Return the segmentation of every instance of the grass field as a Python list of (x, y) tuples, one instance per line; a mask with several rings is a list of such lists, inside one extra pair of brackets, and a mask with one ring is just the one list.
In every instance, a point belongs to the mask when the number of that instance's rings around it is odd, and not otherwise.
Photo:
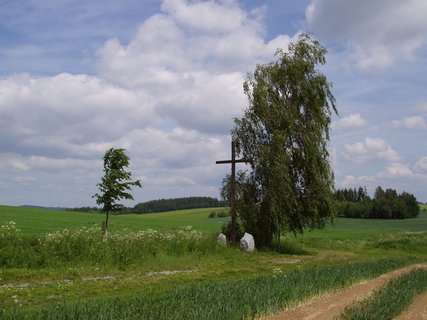
[[(234, 247), (221, 247), (213, 239), (228, 218), (208, 218), (209, 212), (227, 209), (198, 209), (152, 214), (110, 216), (111, 241), (103, 243), (100, 237), (101, 221), (105, 218), (102, 214), (82, 213), (15, 207), (0, 206), (0, 227), (13, 220), (19, 230), (0, 228), (0, 317), (18, 319), (23, 318), (45, 317), (47, 310), (61, 309), (76, 314), (86, 310), (96, 312), (97, 308), (104, 309), (114, 301), (117, 310), (127, 310), (137, 316), (134, 309), (138, 302), (144, 305), (153, 299), (161, 302), (177, 293), (191, 296), (207, 290), (220, 293), (229, 281), (237, 281), (242, 288), (250, 287), (253, 281), (273, 282), (278, 277), (286, 277), (296, 271), (301, 272), (300, 277), (305, 278), (317, 268), (324, 268), (340, 283), (338, 275), (346, 266), (359, 265), (368, 272), (362, 277), (368, 278), (378, 274), (378, 270), (395, 268), (410, 263), (427, 260), (427, 212), (423, 211), (418, 218), (407, 220), (383, 220), (337, 219), (336, 224), (323, 230), (310, 232), (298, 236), (288, 235), (283, 238), (281, 253), (263, 250), (247, 254)], [(256, 313), (267, 313), (284, 303), (274, 298), (268, 298), (265, 306)], [(234, 314), (232, 318), (239, 319), (245, 315), (252, 315), (253, 301), (239, 308), (242, 314)], [(220, 308), (221, 297), (212, 297), (212, 302), (204, 301), (205, 306), (200, 312), (214, 306)], [(317, 291), (329, 290), (327, 281), (319, 284)], [(314, 290), (291, 299), (301, 300), (309, 297)], [(177, 298), (177, 304), (185, 307), (185, 303)], [(55, 311), (49, 311), (49, 317), (55, 318)], [(112, 318), (108, 312), (116, 312), (110, 308), (105, 317)], [(218, 314), (219, 310), (212, 310), (212, 314)], [(267, 303), (277, 303), (275, 308)], [(184, 226), (192, 226), (195, 231), (189, 229)]]
[[(79, 228), (83, 226), (101, 226), (102, 220), (105, 220), (105, 215), (97, 213), (80, 213), (65, 211), (20, 207), (0, 206), (0, 225), (5, 222), (10, 221), (15, 221), (23, 233), (32, 234), (36, 234), (60, 230), (67, 228), (70, 229)], [(120, 230), (126, 228), (133, 230), (138, 230), (150, 228), (164, 230), (176, 229), (190, 224), (193, 228), (206, 233), (211, 233), (220, 230), (223, 223), (230, 218), (220, 218), (208, 219), (210, 211), (216, 211), (218, 212), (228, 210), (223, 208), (207, 208), (205, 209), (196, 209), (150, 214), (142, 214), (114, 215), (110, 217), (109, 224), (110, 230)]]
[[(205, 233), (214, 233), (219, 231), (221, 227), (230, 218), (208, 218), (210, 211), (225, 211), (225, 208), (206, 208), (149, 214), (141, 214), (115, 215), (110, 218), (110, 230), (120, 230), (125, 228), (136, 230), (151, 228), (159, 230), (168, 230), (190, 225), (195, 229)], [(100, 225), (105, 218), (104, 214), (94, 213), (84, 213), (20, 207), (0, 206), (0, 225), (7, 221), (15, 221), (23, 233), (31, 233), (35, 234), (61, 230), (66, 228), (71, 229), (86, 226)], [(363, 239), (382, 236), (386, 234), (401, 232), (420, 232), (427, 231), (427, 211), (422, 211), (417, 219), (394, 220), (337, 218), (336, 224), (325, 229), (305, 233), (303, 238), (348, 239)]]

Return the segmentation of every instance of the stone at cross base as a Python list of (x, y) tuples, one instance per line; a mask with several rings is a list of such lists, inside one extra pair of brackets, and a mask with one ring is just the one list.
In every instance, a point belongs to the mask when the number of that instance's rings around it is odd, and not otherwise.
[(243, 251), (249, 252), (253, 252), (255, 248), (255, 243), (254, 239), (252, 235), (248, 233), (245, 233), (243, 237), (241, 238), (240, 243), (240, 249)]
[(217, 238), (218, 243), (220, 243), (222, 245), (226, 245), (227, 243), (227, 239), (225, 234), (221, 233), (220, 233)]

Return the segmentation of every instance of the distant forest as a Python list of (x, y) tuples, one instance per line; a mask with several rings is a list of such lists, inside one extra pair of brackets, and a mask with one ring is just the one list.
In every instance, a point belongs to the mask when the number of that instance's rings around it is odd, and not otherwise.
[[(135, 213), (140, 214), (162, 212), (180, 210), (200, 208), (208, 208), (223, 207), (228, 205), (225, 201), (221, 201), (215, 198), (207, 197), (186, 197), (184, 198), (179, 198), (165, 199), (153, 200), (145, 202), (139, 203), (133, 207), (127, 207), (123, 208), (122, 214), (131, 213)], [(79, 207), (73, 208), (66, 209), (67, 211), (86, 212), (101, 212), (100, 208), (94, 207)]]
[(136, 213), (140, 214), (147, 213), (162, 212), (180, 210), (200, 208), (206, 208), (223, 207), (227, 205), (224, 201), (221, 201), (215, 198), (207, 197), (187, 197), (185, 198), (163, 199), (150, 201), (137, 204), (132, 208), (132, 213)]
[(337, 215), (341, 217), (354, 218), (390, 219), (399, 219), (414, 218), (419, 215), (419, 206), (417, 200), (414, 195), (406, 192), (403, 192), (399, 194), (394, 189), (388, 188), (384, 190), (382, 187), (378, 186), (375, 192), (373, 199), (371, 199), (367, 193), (366, 188), (359, 187), (358, 189), (340, 189), (336, 190), (334, 196), (335, 195)]

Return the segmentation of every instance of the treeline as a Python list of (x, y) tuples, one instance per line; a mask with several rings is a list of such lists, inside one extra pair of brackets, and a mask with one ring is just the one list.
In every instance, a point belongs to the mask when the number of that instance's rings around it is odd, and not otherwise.
[(101, 209), (97, 207), (92, 207), (86, 206), (88, 207), (82, 207), (68, 208), (64, 209), (67, 211), (80, 212), (88, 212), (97, 213), (101, 211)]
[(165, 199), (156, 200), (140, 203), (134, 206), (131, 212), (141, 214), (146, 213), (150, 213), (170, 211), (190, 209), (201, 208), (208, 208), (221, 207), (226, 206), (226, 203), (215, 198), (207, 197), (187, 197), (183, 198)]
[[(115, 214), (121, 214), (138, 213), (136, 214), (151, 213), (162, 212), (180, 210), (202, 208), (209, 208), (224, 207), (228, 205), (225, 201), (221, 201), (215, 198), (207, 197), (186, 197), (182, 198), (163, 199), (155, 200), (139, 203), (133, 207), (123, 207), (122, 211)], [(69, 211), (78, 212), (87, 212), (100, 213), (101, 209), (97, 207), (91, 207), (86, 207), (66, 208), (65, 210)]]
[(357, 189), (340, 189), (336, 190), (334, 196), (335, 196), (337, 213), (339, 217), (356, 218), (389, 219), (399, 219), (414, 218), (418, 216), (419, 212), (419, 206), (416, 197), (412, 194), (405, 192), (399, 194), (393, 189), (389, 188), (384, 190), (382, 187), (378, 186), (372, 199), (369, 196), (365, 188), (360, 187)]

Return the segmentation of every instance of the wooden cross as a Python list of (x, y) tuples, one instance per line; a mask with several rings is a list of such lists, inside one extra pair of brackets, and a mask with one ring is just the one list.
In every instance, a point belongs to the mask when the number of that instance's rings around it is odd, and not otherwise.
[(236, 223), (237, 219), (236, 198), (236, 180), (235, 175), (236, 167), (236, 163), (247, 163), (251, 160), (243, 159), (236, 159), (235, 141), (232, 139), (231, 146), (231, 160), (224, 160), (216, 161), (216, 164), (231, 164), (231, 214), (232, 222), (230, 240), (233, 245), (236, 241)]

